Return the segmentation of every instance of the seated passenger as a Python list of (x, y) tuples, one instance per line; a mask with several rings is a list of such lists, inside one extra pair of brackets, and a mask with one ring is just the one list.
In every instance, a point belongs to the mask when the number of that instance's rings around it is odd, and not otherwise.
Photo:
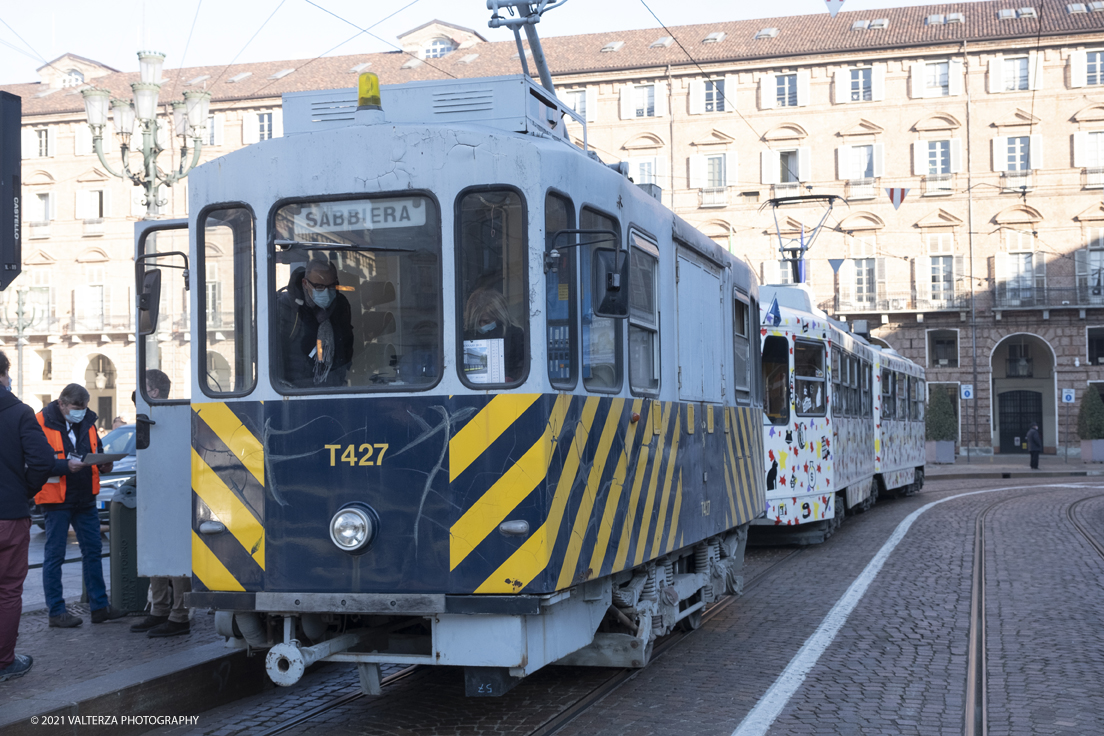
[(510, 315), (508, 306), (503, 296), (498, 292), (484, 287), (473, 292), (467, 302), (464, 315), (465, 340), (503, 339), (505, 383), (511, 383), (522, 379), (525, 366), (526, 337), (523, 329), (516, 324)]
[(279, 338), (282, 345), (284, 382), (300, 388), (320, 386), (344, 386), (353, 355), (353, 335), (350, 305), (345, 296), (337, 292), (338, 278), (336, 267), (325, 259), (313, 259), (308, 264), (293, 271), (286, 290), (278, 297)]

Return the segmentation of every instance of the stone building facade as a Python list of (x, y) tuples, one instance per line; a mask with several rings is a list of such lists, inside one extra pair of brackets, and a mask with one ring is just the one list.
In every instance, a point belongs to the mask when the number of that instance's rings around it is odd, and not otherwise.
[[(1067, 433), (1059, 389), (1075, 388), (1079, 401), (1089, 383), (1104, 379), (1104, 4), (1032, 0), (1035, 6), (996, 1), (806, 16), (549, 38), (544, 43), (558, 93), (587, 120), (586, 141), (606, 162), (625, 161), (635, 182), (659, 184), (665, 204), (750, 262), (767, 283), (793, 278), (778, 254), (779, 238), (799, 242), (813, 234), (824, 207), (770, 209), (768, 199), (799, 194), (841, 195), (807, 254), (804, 274), (825, 310), (926, 366), (930, 389), (952, 391), (960, 418), (960, 446), (984, 453), (1019, 451), (1028, 423), (1039, 420), (1050, 453), (1078, 437)], [(122, 93), (135, 77), (69, 55), (44, 68), (41, 83), (1, 87), (24, 98), (25, 157), (25, 273), (17, 283), (42, 310), (24, 346), (24, 396), (52, 397), (70, 380), (97, 382), (106, 358), (114, 368), (114, 413), (126, 413), (134, 380), (129, 320), (134, 220), (142, 214), (128, 185), (105, 174), (89, 147), (78, 90), (86, 82)], [(518, 73), (516, 44), (486, 41), (476, 32), (433, 21), (399, 38), (404, 52), (165, 71), (162, 98), (196, 87), (212, 91), (212, 112), (204, 161), (280, 132), (280, 93), (352, 86), (359, 71), (376, 71), (385, 85), (448, 76), (466, 78)], [(177, 186), (162, 216), (186, 216), (186, 194)], [(974, 385), (975, 400), (957, 398), (965, 384)], [(4, 294), (4, 315), (11, 320), (13, 295)], [(15, 340), (6, 327), (0, 333), (9, 351)], [(886, 190), (908, 190), (896, 204)], [(568, 123), (581, 144), (582, 127)], [(172, 336), (183, 349), (187, 335)]]

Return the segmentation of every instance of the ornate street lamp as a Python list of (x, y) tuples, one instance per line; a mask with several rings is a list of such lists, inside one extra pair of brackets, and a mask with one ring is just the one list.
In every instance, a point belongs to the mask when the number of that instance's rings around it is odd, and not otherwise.
[[(138, 52), (141, 81), (131, 84), (134, 102), (112, 97), (109, 90), (88, 87), (82, 91), (88, 123), (92, 132), (94, 149), (101, 163), (111, 175), (131, 181), (144, 189), (143, 203), (146, 207), (146, 219), (156, 219), (158, 207), (168, 202), (157, 197), (160, 185), (171, 186), (184, 177), (198, 164), (202, 146), (202, 136), (206, 128), (211, 94), (205, 91), (189, 91), (184, 93), (184, 101), (171, 102), (173, 111), (172, 125), (175, 135), (182, 139), (179, 170), (167, 173), (158, 168), (157, 158), (164, 149), (160, 147), (157, 132), (162, 123), (158, 121), (157, 113), (161, 71), (165, 55), (158, 52)], [(121, 149), (122, 173), (115, 171), (105, 159), (103, 133), (107, 120), (109, 106), (113, 117), (114, 127)], [(131, 135), (138, 135), (141, 139), (133, 148), (142, 155), (142, 167), (132, 170), (130, 163)], [(189, 162), (189, 138), (193, 144)]]

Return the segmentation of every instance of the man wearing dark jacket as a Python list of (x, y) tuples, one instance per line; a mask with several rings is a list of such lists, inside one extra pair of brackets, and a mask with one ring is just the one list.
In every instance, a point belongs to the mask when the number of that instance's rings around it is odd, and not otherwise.
[(1026, 439), (1031, 459), (1030, 464), (1031, 469), (1039, 469), (1039, 455), (1043, 448), (1043, 444), (1039, 427), (1037, 423), (1032, 423), (1030, 428), (1026, 435)]
[(87, 409), (89, 392), (76, 383), (65, 386), (57, 400), (47, 405), (36, 417), (54, 454), (52, 475), (35, 498), (45, 514), (46, 537), (43, 564), (43, 587), (49, 609), (49, 626), (64, 628), (79, 626), (84, 620), (66, 611), (61, 578), (61, 569), (69, 526), (75, 531), (82, 555), (83, 578), (90, 605), (92, 622), (97, 623), (123, 617), (126, 613), (112, 608), (109, 604), (102, 570), (99, 514), (95, 503), (101, 472), (110, 473), (112, 464), (99, 466), (86, 464), (81, 460), (88, 454), (102, 452), (96, 426), (97, 414)]
[(327, 260), (317, 258), (293, 271), (287, 288), (278, 298), (279, 323), (284, 382), (298, 388), (345, 386), (347, 373), (353, 356), (353, 335), (350, 303), (338, 290), (338, 275), (335, 266)]
[(31, 669), (33, 657), (14, 652), (22, 609), (22, 588), (28, 569), (28, 555), (30, 520), (29, 501), (51, 474), (54, 456), (32, 410), (10, 392), (10, 360), (0, 351), (0, 682), (20, 677)]

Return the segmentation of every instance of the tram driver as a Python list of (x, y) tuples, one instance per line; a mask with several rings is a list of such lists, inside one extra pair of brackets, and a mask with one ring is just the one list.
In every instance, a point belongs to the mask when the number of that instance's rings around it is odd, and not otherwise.
[(303, 388), (323, 386), (345, 386), (353, 355), (353, 333), (350, 304), (345, 296), (338, 291), (338, 273), (334, 264), (326, 259), (315, 258), (302, 267), (293, 270), (286, 290), (281, 293), (278, 300), (280, 338), (283, 344), (283, 381), (293, 386)]

